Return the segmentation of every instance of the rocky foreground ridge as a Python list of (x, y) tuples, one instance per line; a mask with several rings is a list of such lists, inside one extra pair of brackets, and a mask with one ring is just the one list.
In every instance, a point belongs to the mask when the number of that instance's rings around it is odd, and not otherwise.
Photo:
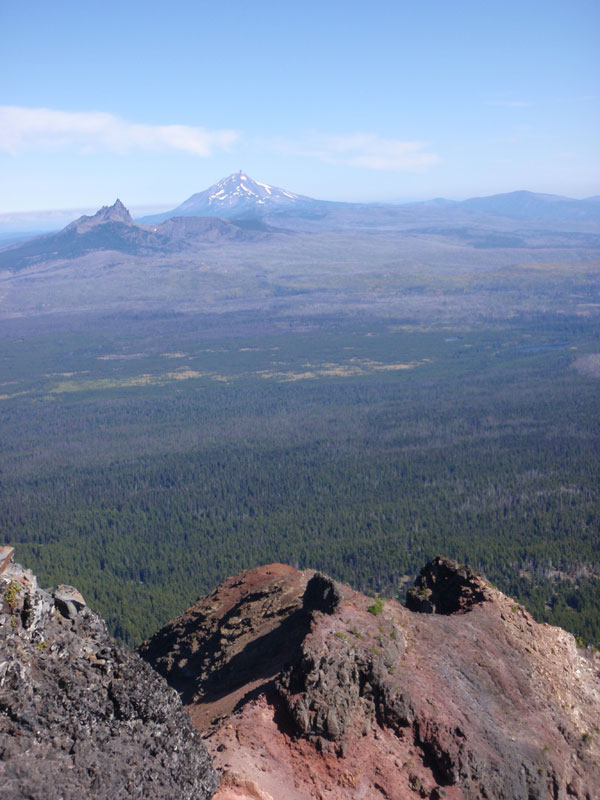
[(593, 800), (600, 797), (600, 664), (596, 655), (577, 649), (574, 638), (559, 628), (537, 624), (525, 610), (467, 568), (439, 557), (424, 568), (403, 606), (393, 601), (375, 601), (314, 572), (301, 572), (280, 564), (249, 570), (229, 579), (145, 643), (139, 651), (178, 690), (222, 777), (217, 800), (412, 800), (416, 798), (476, 800)]
[(12, 548), (2, 547), (0, 551), (0, 796), (5, 800), (72, 800), (76, 798), (170, 800), (177, 798), (204, 800), (212, 797), (219, 782), (198, 733), (193, 729), (177, 695), (137, 654), (116, 645), (108, 635), (104, 621), (88, 608), (78, 590), (63, 585), (50, 593), (39, 588), (33, 574), (12, 561)]
[(422, 570), (407, 598), (407, 605), (369, 598), (322, 575), (277, 564), (249, 570), (227, 580), (139, 648), (143, 658), (165, 676), (180, 696), (139, 655), (117, 646), (76, 589), (64, 585), (44, 592), (31, 573), (13, 562), (11, 548), (0, 548), (0, 796), (5, 800), (95, 798), (258, 800), (412, 800), (419, 798), (458, 800), (596, 800), (600, 795), (600, 658), (590, 651), (578, 650), (573, 637), (560, 629), (535, 623), (527, 612), (466, 567), (438, 556)]

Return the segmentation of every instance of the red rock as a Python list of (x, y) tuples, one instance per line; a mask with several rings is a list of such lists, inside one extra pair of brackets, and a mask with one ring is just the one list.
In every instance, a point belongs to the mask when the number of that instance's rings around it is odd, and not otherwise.
[(335, 800), (432, 798), (510, 800), (577, 797), (592, 800), (600, 783), (599, 657), (577, 650), (573, 637), (560, 629), (536, 624), (526, 611), (469, 571), (444, 560), (433, 567), (432, 596), (443, 613), (415, 613), (391, 600), (376, 614), (372, 599), (323, 577), (274, 564), (229, 579), (145, 644), (140, 651), (178, 689), (224, 780), (217, 800), (305, 800), (318, 797)]
[(9, 546), (2, 546), (0, 549), (0, 574), (2, 574), (6, 569), (14, 555), (14, 548)]

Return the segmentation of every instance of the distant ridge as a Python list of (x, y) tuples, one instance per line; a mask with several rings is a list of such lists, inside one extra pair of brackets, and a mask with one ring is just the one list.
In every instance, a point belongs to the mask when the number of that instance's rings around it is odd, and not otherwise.
[(156, 247), (156, 236), (150, 231), (135, 224), (125, 206), (118, 200), (111, 206), (103, 206), (96, 214), (89, 216), (85, 215), (74, 221), (57, 233), (42, 235), (0, 250), (0, 269), (7, 269), (17, 271), (46, 261), (77, 258), (93, 251), (106, 250), (113, 250), (124, 253), (134, 254), (145, 248)]
[(360, 219), (367, 218), (372, 222), (377, 217), (386, 217), (397, 212), (413, 213), (418, 208), (441, 215), (480, 215), (541, 222), (600, 221), (600, 200), (597, 196), (581, 200), (555, 195), (522, 190), (456, 201), (440, 198), (410, 203), (352, 203), (324, 201), (298, 194), (254, 180), (241, 170), (219, 181), (204, 191), (194, 194), (173, 210), (143, 217), (139, 221), (144, 224), (157, 224), (170, 218), (195, 216), (230, 218), (298, 217), (317, 218), (327, 217), (330, 222), (334, 222), (340, 211), (343, 216), (358, 214)]
[(111, 206), (104, 206), (92, 216), (85, 215), (74, 221), (57, 233), (43, 235), (0, 249), (0, 270), (5, 269), (15, 272), (38, 264), (77, 258), (93, 252), (110, 251), (136, 256), (164, 255), (174, 253), (203, 244), (225, 241), (254, 241), (268, 236), (275, 230), (257, 219), (251, 223), (235, 222), (227, 219), (199, 217), (174, 217), (163, 223), (155, 226), (144, 226), (135, 223), (126, 207), (118, 200)]
[(555, 195), (521, 191), (455, 201), (438, 198), (426, 202), (403, 204), (367, 204), (320, 201), (251, 179), (242, 170), (218, 182), (205, 191), (193, 195), (172, 211), (133, 220), (129, 211), (118, 198), (112, 206), (104, 206), (92, 215), (83, 215), (58, 232), (12, 243), (0, 250), (0, 270), (18, 271), (42, 263), (69, 260), (96, 252), (111, 251), (132, 256), (161, 257), (186, 251), (191, 255), (197, 247), (226, 241), (253, 242), (274, 236), (301, 233), (331, 232), (358, 233), (403, 232), (411, 236), (436, 236), (470, 247), (491, 249), (559, 246), (599, 248), (600, 200), (597, 196), (579, 200)]
[[(319, 200), (254, 180), (241, 170), (219, 181), (204, 191), (194, 194), (174, 209), (135, 218), (135, 223), (153, 225), (177, 217), (216, 217), (234, 219), (258, 220), (270, 217), (271, 224), (296, 227), (303, 220), (324, 220), (326, 226), (341, 221), (353, 227), (356, 221), (362, 226), (365, 221), (371, 224), (383, 221), (386, 225), (425, 213), (448, 217), (448, 221), (469, 216), (501, 217), (505, 219), (545, 223), (596, 223), (600, 222), (600, 194), (581, 199), (522, 190), (470, 198), (460, 201), (438, 197), (422, 201), (378, 203), (358, 203)], [(0, 214), (0, 246), (3, 238), (7, 245), (49, 231), (55, 232), (74, 219), (76, 210), (48, 210), (35, 212)], [(127, 225), (134, 223), (126, 207), (118, 199), (114, 205), (104, 207), (94, 214), (81, 216), (71, 224), (81, 231), (100, 222), (114, 221)]]
[(596, 219), (600, 218), (600, 198), (593, 197), (582, 200), (578, 200), (557, 195), (537, 193), (522, 190), (513, 192), (482, 197), (471, 198), (456, 204), (464, 210), (472, 211), (511, 218), (537, 219), (541, 220)]

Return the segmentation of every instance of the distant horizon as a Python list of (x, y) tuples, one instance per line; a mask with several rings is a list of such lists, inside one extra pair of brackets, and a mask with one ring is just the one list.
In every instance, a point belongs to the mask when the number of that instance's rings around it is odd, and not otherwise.
[(215, 7), (183, 0), (174, 14), (150, 0), (100, 4), (49, 4), (34, 0), (29, 5), (5, 4), (0, 13), (6, 35), (0, 55), (3, 90), (0, 100), (0, 213), (98, 207), (117, 194), (129, 207), (174, 205), (241, 167), (263, 182), (321, 200), (368, 203), (417, 202), (440, 197), (457, 200), (525, 190), (580, 199), (600, 193), (600, 50), (597, 45), (600, 6), (592, 0), (537, 0), (482, 4), (467, 0), (452, 4), (436, 0), (413, 5), (374, 0), (368, 5), (351, 0), (296, 6), (261, 0), (249, 16), (242, 0)]
[[(44, 215), (60, 215), (93, 213), (103, 207), (114, 205), (117, 200), (121, 201), (134, 217), (154, 213), (169, 211), (179, 206), (193, 195), (204, 191), (227, 176), (223, 176), (205, 187), (194, 190), (184, 197), (170, 202), (138, 203), (128, 203), (120, 193), (114, 194), (114, 199), (106, 201), (100, 201), (95, 204), (72, 205), (63, 207), (55, 207), (24, 209), (13, 209), (5, 211), (0, 211), (0, 223), (11, 217), (24, 219)], [(553, 196), (573, 200), (589, 200), (600, 195), (600, 189), (595, 193), (578, 197), (557, 192), (540, 192), (530, 189), (517, 188), (505, 191), (463, 196), (435, 196), (385, 199), (377, 200), (347, 200), (336, 198), (325, 198), (306, 195), (317, 201), (338, 203), (399, 205), (441, 200), (453, 202), (462, 202), (471, 199), (524, 192), (539, 195)], [(286, 186), (279, 186), (278, 188), (294, 191), (294, 187)], [(259, 180), (261, 176), (248, 175), (252, 179)]]

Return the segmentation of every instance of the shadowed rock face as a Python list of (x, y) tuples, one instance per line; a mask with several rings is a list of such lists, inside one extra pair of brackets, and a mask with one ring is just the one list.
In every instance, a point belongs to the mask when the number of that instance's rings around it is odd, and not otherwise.
[(54, 800), (86, 797), (103, 800), (136, 798), (170, 800), (175, 797), (199, 800), (212, 797), (218, 782), (198, 733), (194, 731), (176, 693), (138, 655), (117, 646), (108, 635), (103, 621), (88, 608), (75, 588), (61, 585), (53, 594), (40, 590), (32, 573), (10, 563), (0, 571), (0, 796), (5, 800)]
[(492, 598), (487, 590), (485, 581), (468, 567), (459, 564), (455, 561), (438, 556), (430, 562), (422, 569), (413, 586), (408, 592), (406, 605), (410, 610), (422, 613), (432, 613), (448, 615), (469, 611), (476, 605)]
[(340, 605), (343, 599), (343, 596), (338, 584), (327, 577), (317, 572), (308, 582), (303, 597), (303, 609), (306, 614), (310, 615), (314, 612), (320, 612), (328, 614), (333, 614)]
[(302, 602), (307, 580), (306, 576), (283, 564), (272, 564), (228, 579), (212, 593), (166, 626), (140, 647), (139, 652), (178, 691), (194, 722), (201, 729), (229, 714), (251, 696), (270, 689), (286, 665), (298, 658), (300, 644), (308, 633), (311, 618), (303, 611)]
[(536, 624), (527, 612), (467, 568), (438, 557), (421, 572), (415, 587), (420, 609), (426, 591), (427, 614), (415, 613), (392, 601), (379, 604), (325, 577), (276, 564), (251, 570), (230, 579), (143, 645), (142, 652), (179, 690), (223, 777), (218, 799), (302, 800), (317, 797), (333, 800), (439, 798), (450, 800), (562, 800), (595, 798), (600, 784), (599, 665), (597, 657), (577, 650), (572, 636), (557, 628)]

